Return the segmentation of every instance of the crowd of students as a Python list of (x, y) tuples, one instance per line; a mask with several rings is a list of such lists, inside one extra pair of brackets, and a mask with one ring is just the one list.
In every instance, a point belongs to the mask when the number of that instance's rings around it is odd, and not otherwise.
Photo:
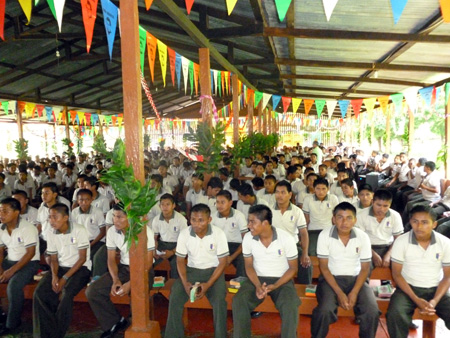
[[(432, 160), (409, 158), (402, 152), (390, 163), (388, 154), (379, 155), (375, 150), (367, 159), (361, 150), (344, 149), (341, 144), (326, 150), (315, 141), (311, 147), (283, 147), (271, 154), (259, 154), (242, 160), (239, 168), (232, 168), (229, 155), (225, 152), (218, 173), (198, 173), (196, 163), (186, 159), (177, 151), (145, 152), (144, 167), (147, 179), (158, 192), (157, 203), (148, 214), (147, 236), (148, 262), (154, 266), (167, 259), (171, 265), (170, 277), (176, 279), (171, 291), (165, 337), (184, 337), (182, 312), (194, 286), (196, 291), (194, 298), (207, 297), (212, 306), (215, 337), (227, 337), (227, 310), (224, 268), (231, 263), (236, 267), (236, 275), (246, 277), (232, 303), (233, 337), (251, 337), (252, 311), (269, 295), (281, 314), (281, 337), (295, 337), (299, 319), (298, 310), (300, 302), (293, 283), (310, 284), (312, 280), (311, 256), (318, 256), (320, 273), (317, 290), (318, 305), (312, 313), (311, 337), (327, 337), (330, 324), (337, 320), (337, 308), (353, 309), (360, 327), (360, 337), (375, 337), (380, 314), (374, 294), (367, 282), (373, 267), (390, 267), (397, 288), (391, 299), (386, 318), (390, 337), (407, 337), (412, 315), (417, 306), (423, 314), (438, 314), (450, 330), (450, 241), (448, 237), (450, 226), (450, 187), (441, 195), (441, 179)], [(110, 186), (101, 181), (101, 176), (112, 164), (99, 156), (80, 155), (65, 159), (58, 156), (33, 161), (0, 163), (0, 282), (6, 283), (9, 305), (0, 330), (1, 335), (20, 330), (22, 309), (24, 301), (23, 288), (46, 263), (50, 266), (36, 288), (33, 299), (33, 329), (35, 337), (64, 337), (72, 319), (73, 298), (88, 284), (86, 296), (103, 332), (102, 337), (112, 337), (128, 325), (128, 319), (121, 316), (110, 299), (110, 294), (121, 296), (130, 294), (129, 259), (125, 235), (129, 225), (126, 213)], [(378, 181), (375, 186), (364, 183), (365, 176), (377, 172)], [(149, 266), (149, 289), (153, 283), (154, 270)]]

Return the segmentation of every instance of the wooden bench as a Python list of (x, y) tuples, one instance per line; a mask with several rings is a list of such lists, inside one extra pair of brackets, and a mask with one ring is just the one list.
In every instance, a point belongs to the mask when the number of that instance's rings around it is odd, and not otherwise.
[[(299, 315), (311, 315), (313, 310), (317, 305), (317, 299), (314, 297), (307, 297), (305, 294), (306, 285), (295, 284), (295, 288), (302, 303), (299, 308)], [(418, 319), (423, 321), (422, 334), (422, 338), (430, 338), (435, 337), (435, 325), (438, 318), (436, 315), (430, 316), (420, 314), (417, 308), (413, 315), (413, 319)], [(188, 323), (188, 314), (187, 310), (192, 308), (199, 309), (213, 309), (206, 297), (191, 303), (188, 301), (185, 305), (185, 310), (183, 314), (183, 322), (186, 327)], [(268, 297), (254, 310), (257, 311), (271, 313), (279, 313), (270, 297)], [(169, 299), (172, 286), (175, 280), (171, 279), (166, 282), (165, 286), (155, 290), (167, 299)], [(389, 299), (385, 299), (377, 298), (378, 307), (382, 313), (382, 316), (385, 316), (389, 305)], [(338, 310), (338, 316), (343, 317), (354, 317), (354, 312), (351, 310), (345, 310), (339, 307)], [(226, 297), (227, 307), (228, 311), (232, 309), (232, 300), (235, 294), (227, 292)]]

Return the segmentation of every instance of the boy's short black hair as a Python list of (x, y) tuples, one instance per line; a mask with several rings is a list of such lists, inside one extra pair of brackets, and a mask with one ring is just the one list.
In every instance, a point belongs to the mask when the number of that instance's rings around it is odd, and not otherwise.
[(12, 192), (12, 196), (15, 195), (20, 195), (25, 198), (28, 199), (28, 197), (27, 193), (23, 190), (15, 190)]
[(260, 204), (258, 205), (251, 206), (248, 213), (253, 215), (262, 222), (264, 221), (268, 221), (271, 226), (272, 222), (272, 219), (273, 215), (271, 210), (268, 206)]
[(279, 187), (286, 187), (286, 188), (288, 192), (288, 193), (292, 192), (292, 187), (291, 183), (285, 180), (282, 180), (276, 184), (275, 189), (275, 190)]
[(319, 177), (319, 175), (314, 172), (311, 172), (306, 175), (307, 180), (309, 177), (314, 177), (312, 176), (316, 177), (317, 180)]
[(90, 195), (88, 196), (93, 197), (93, 194), (91, 190), (87, 189), (82, 189), (78, 190), (76, 198), (77, 196), (77, 198), (81, 195)]
[(229, 172), (227, 168), (224, 167), (219, 169), (219, 174), (221, 174), (227, 177), (229, 177)]
[(264, 187), (264, 180), (260, 177), (254, 177), (251, 181), (254, 186), (257, 187)]
[(206, 213), (209, 218), (211, 214), (211, 211), (208, 205), (201, 203), (199, 203), (192, 207), (191, 211), (191, 215), (193, 213)]
[(20, 202), (16, 199), (11, 197), (7, 197), (0, 201), (0, 204), (3, 205), (8, 205), (10, 206), (12, 210), (17, 211), (21, 211), (21, 207)]
[(276, 183), (277, 181), (276, 177), (273, 175), (267, 175), (264, 179), (264, 181), (269, 180), (271, 180), (275, 182)]
[(222, 196), (225, 197), (228, 201), (232, 201), (232, 197), (231, 193), (227, 190), (222, 190), (216, 195), (216, 199), (218, 196)]
[(204, 176), (203, 174), (198, 172), (194, 172), (192, 175), (193, 179), (194, 177), (202, 181), (204, 181)]
[(436, 212), (435, 212), (433, 208), (428, 205), (422, 204), (416, 204), (411, 210), (409, 214), (409, 218), (411, 219), (414, 214), (417, 213), (428, 213), (430, 216), (433, 222), (435, 222), (437, 218)]
[(242, 183), (241, 187), (240, 185), (238, 192), (240, 192), (238, 193), (244, 196), (255, 196), (255, 195), (254, 191), (251, 185), (247, 183)]
[(371, 185), (367, 184), (362, 184), (359, 188), (359, 192), (364, 191), (362, 190), (366, 190), (373, 193), (373, 190)]
[(303, 165), (305, 166), (311, 163), (312, 162), (310, 158), (306, 158), (305, 160), (304, 158)]
[(313, 185), (314, 189), (317, 185), (324, 185), (328, 188), (329, 187), (329, 183), (328, 180), (318, 177), (320, 178), (318, 178), (314, 181)]
[(435, 162), (431, 161), (426, 161), (424, 165), (428, 167), (428, 169), (429, 167), (431, 171), (434, 171), (436, 169), (436, 165)]
[(374, 202), (376, 200), (388, 201), (392, 201), (393, 197), (392, 193), (389, 190), (385, 189), (378, 189), (374, 194), (373, 198)]
[(48, 188), (54, 193), (58, 193), (58, 188), (55, 182), (47, 182), (42, 185), (42, 189), (47, 188)]
[(69, 210), (68, 206), (62, 203), (57, 203), (55, 204), (48, 209), (50, 210), (54, 210), (59, 213), (65, 216), (65, 215), (69, 216)]
[(207, 187), (213, 188), (211, 189), (218, 188), (223, 189), (223, 183), (221, 179), (217, 177), (212, 177), (209, 181), (207, 185)]
[(98, 178), (92, 177), (87, 177), (85, 180), (85, 182), (89, 183), (91, 186), (95, 186), (96, 187), (96, 191), (99, 187), (100, 183), (97, 179)]
[(289, 166), (286, 171), (286, 177), (290, 175), (291, 174), (295, 174), (297, 171), (297, 167), (293, 166)]
[(353, 187), (353, 180), (349, 178), (347, 178), (341, 181), (341, 185), (344, 184), (350, 187)]
[(347, 210), (351, 211), (354, 217), (356, 217), (356, 209), (351, 203), (347, 202), (341, 202), (334, 208), (333, 212), (333, 216), (336, 216), (339, 211), (347, 211)]
[(163, 177), (159, 174), (152, 174), (151, 176), (151, 180), (155, 181), (160, 184), (162, 185), (163, 183)]
[(170, 200), (172, 204), (175, 204), (175, 199), (173, 195), (168, 193), (163, 194), (160, 198), (160, 203), (163, 200)]

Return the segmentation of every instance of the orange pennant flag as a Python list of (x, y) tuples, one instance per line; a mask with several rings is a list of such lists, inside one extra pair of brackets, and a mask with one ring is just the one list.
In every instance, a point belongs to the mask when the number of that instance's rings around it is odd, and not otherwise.
[(154, 82), (154, 68), (156, 56), (157, 40), (153, 35), (147, 32), (147, 49), (149, 62), (149, 66), (151, 74), (152, 82)]
[(152, 4), (153, 0), (145, 0), (146, 8), (147, 12), (149, 10)]
[(175, 86), (175, 74), (176, 56), (176, 52), (172, 49), (168, 47), (169, 62), (170, 68), (171, 77), (173, 86)]
[(363, 99), (354, 99), (356, 100), (351, 100), (351, 106), (352, 104), (354, 114), (356, 118), (357, 118), (360, 112), (361, 107), (363, 102)]
[(450, 22), (450, 1), (446, 0), (440, 0), (441, 14), (442, 12), (443, 21), (447, 23)]
[(250, 98), (254, 93), (254, 91), (252, 89), (248, 88), (247, 88), (246, 103), (247, 105), (248, 103)]
[(194, 0), (185, 0), (187, 12), (188, 14), (189, 15), (194, 2)]
[(315, 100), (313, 99), (304, 99), (303, 102), (304, 102), (305, 114), (308, 115), (310, 111), (312, 106), (313, 106)]
[(70, 114), (71, 122), (74, 123), (75, 123), (76, 117), (77, 116), (77, 112), (75, 111), (71, 111), (69, 112)]
[(225, 95), (225, 85), (224, 87), (225, 81), (225, 73), (223, 70), (221, 73), (221, 85), (222, 95)]
[(112, 115), (111, 117), (112, 125), (115, 126), (116, 125), (117, 117), (116, 115)]
[(18, 106), (18, 110), (17, 114), (22, 113), (25, 108), (26, 104), (27, 103), (23, 101), (19, 101), (17, 102)]
[(194, 84), (196, 95), (198, 95), (198, 88), (199, 72), (199, 64), (195, 63), (194, 64)]
[(385, 116), (387, 113), (387, 109), (390, 97), (389, 95), (387, 96), (379, 97), (377, 98), (383, 113)]
[(85, 31), (86, 37), (86, 43), (87, 53), (91, 52), (90, 51), (93, 35), (97, 12), (98, 0), (81, 0), (82, 14)]

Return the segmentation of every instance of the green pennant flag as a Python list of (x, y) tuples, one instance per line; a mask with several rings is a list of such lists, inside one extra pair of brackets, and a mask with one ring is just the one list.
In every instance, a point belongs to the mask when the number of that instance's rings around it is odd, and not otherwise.
[(285, 18), (286, 14), (288, 10), (292, 0), (275, 0), (275, 3), (277, 10), (280, 22), (282, 22)]
[(192, 61), (189, 61), (189, 76), (191, 91), (191, 95), (193, 95), (194, 81), (194, 65)]
[(401, 93), (391, 94), (390, 97), (391, 99), (394, 104), (395, 108), (395, 112), (398, 114), (400, 111), (401, 113), (403, 98), (403, 94)]
[(2, 101), (1, 104), (4, 111), (6, 115), (9, 115), (9, 101)]
[(145, 53), (147, 42), (146, 44), (147, 32), (143, 27), (139, 26), (139, 35), (140, 53), (140, 57), (141, 69), (142, 73), (144, 73), (144, 69)]
[(56, 12), (55, 9), (54, 0), (47, 0), (47, 2), (53, 15), (56, 20), (57, 20)]
[(317, 113), (318, 118), (320, 118), (323, 110), (326, 103), (326, 100), (317, 100), (316, 98), (315, 102)]
[(221, 83), (221, 72), (219, 71), (217, 75), (218, 90), (220, 98), (222, 96)]
[(106, 115), (105, 118), (106, 126), (109, 126), (112, 122), (112, 117), (110, 115)]
[(447, 105), (448, 100), (450, 92), (450, 83), (446, 83), (445, 86), (445, 105)]
[(263, 97), (263, 93), (258, 91), (255, 91), (254, 104), (254, 105), (256, 108)]
[(37, 6), (40, 0), (35, 0), (35, 6)]

